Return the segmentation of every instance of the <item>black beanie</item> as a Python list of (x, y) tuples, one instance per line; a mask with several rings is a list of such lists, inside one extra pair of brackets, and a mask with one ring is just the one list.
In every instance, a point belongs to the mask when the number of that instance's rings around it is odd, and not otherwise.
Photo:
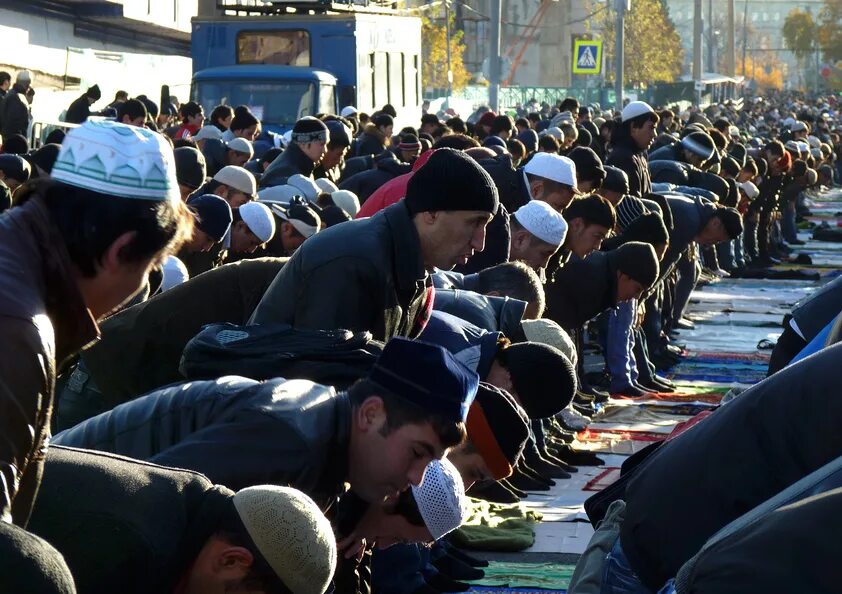
[(95, 84), (86, 91), (86, 95), (91, 98), (97, 101), (101, 98), (101, 92), (99, 87)]
[(310, 116), (305, 116), (297, 121), (293, 128), (291, 138), (292, 142), (299, 144), (305, 144), (322, 141), (326, 143), (329, 139), (329, 133), (327, 125), (317, 118)]
[(580, 126), (577, 128), (578, 134), (575, 144), (578, 147), (590, 147), (592, 143), (592, 136), (590, 132), (585, 127)]
[(715, 174), (708, 172), (699, 170), (695, 168), (688, 168), (688, 181), (690, 186), (701, 188), (707, 190), (716, 194), (718, 201), (723, 202), (727, 200), (729, 190), (728, 185), (724, 179)]
[(174, 150), (177, 182), (195, 190), (205, 183), (205, 180), (207, 171), (205, 158), (202, 153), (195, 148), (191, 147), (181, 147)]
[(157, 104), (145, 95), (140, 95), (135, 98), (142, 102), (146, 108), (148, 115), (152, 117), (153, 121), (159, 114), (159, 108)]
[(630, 191), (628, 175), (622, 170), (614, 166), (605, 166), (606, 175), (602, 185), (603, 189), (620, 193), (624, 195), (629, 194)]
[(29, 180), (31, 172), (31, 168), (29, 162), (21, 156), (16, 154), (0, 154), (0, 169), (7, 178), (11, 178), (22, 184)]
[(498, 191), (490, 175), (475, 161), (464, 152), (448, 148), (435, 150), (426, 163), (414, 172), (408, 183), (405, 200), (406, 205), (411, 215), (431, 211), (483, 211), (496, 214), (499, 206)]
[(508, 370), (518, 400), (530, 419), (540, 419), (556, 415), (569, 404), (575, 394), (576, 378), (572, 365), (565, 355), (558, 349), (552, 346), (536, 342), (524, 342), (514, 344), (500, 351), (501, 364)]
[(320, 213), (320, 217), (326, 228), (328, 228), (338, 224), (352, 220), (349, 214), (337, 205), (329, 205), (321, 209)]
[[(51, 173), (54, 164), (57, 158), (60, 148), (59, 144), (50, 143), (42, 145), (39, 149), (29, 154), (29, 160), (31, 164), (36, 166), (48, 174)], [(33, 170), (33, 175), (36, 173)]]
[(0, 530), (0, 591), (33, 594), (70, 594), (76, 592), (72, 575), (61, 553), (43, 539), (11, 524), (6, 524)]
[(659, 272), (659, 263), (653, 247), (646, 243), (633, 241), (626, 243), (610, 253), (615, 258), (616, 269), (643, 285), (645, 290), (652, 286), (658, 278)]
[(603, 181), (606, 177), (607, 173), (599, 156), (590, 148), (586, 146), (578, 146), (568, 153), (567, 157), (575, 163), (577, 180), (581, 181), (588, 180), (598, 180)]
[(632, 242), (640, 242), (647, 243), (651, 245), (657, 245), (666, 243), (669, 239), (669, 234), (663, 220), (662, 216), (656, 212), (650, 212), (640, 216), (629, 224), (624, 230), (621, 236), (624, 239), (624, 243)]
[[(467, 420), (468, 438), (488, 462), (487, 452), (496, 445), (510, 466), (515, 467), (520, 457), (529, 435), (529, 419), (525, 412), (505, 391), (484, 382), (480, 382), (474, 402), (471, 406)], [(479, 407), (492, 435), (488, 436), (482, 431), (482, 427), (475, 415), (474, 407)], [(493, 438), (494, 444), (485, 443), (489, 438)]]
[(742, 168), (739, 163), (735, 159), (730, 156), (727, 156), (722, 159), (722, 171), (732, 176), (737, 176), (740, 172)]
[(216, 241), (221, 241), (228, 232), (233, 221), (232, 210), (226, 201), (217, 195), (206, 194), (200, 196), (196, 196), (188, 200), (187, 205), (197, 214), (196, 225), (201, 231), (206, 233)]
[(747, 154), (746, 148), (743, 144), (735, 143), (729, 146), (728, 152), (730, 156), (735, 159), (742, 169), (745, 165)]

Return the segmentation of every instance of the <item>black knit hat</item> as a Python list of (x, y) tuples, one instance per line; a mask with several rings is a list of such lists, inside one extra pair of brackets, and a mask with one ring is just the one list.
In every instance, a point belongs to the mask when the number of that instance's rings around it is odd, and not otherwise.
[(297, 121), (293, 128), (291, 138), (292, 142), (299, 144), (307, 144), (312, 142), (329, 141), (329, 131), (327, 125), (317, 118), (310, 116), (305, 116)]
[(722, 178), (715, 174), (699, 170), (695, 168), (688, 168), (688, 181), (690, 186), (701, 188), (712, 192), (716, 194), (720, 202), (727, 200), (728, 194), (728, 184)]
[(190, 198), (187, 202), (187, 206), (196, 213), (196, 226), (211, 237), (217, 242), (221, 241), (228, 232), (233, 222), (233, 216), (232, 211), (227, 201), (216, 195), (206, 194)]
[(651, 287), (657, 279), (659, 274), (659, 262), (653, 247), (646, 243), (632, 241), (624, 244), (612, 252), (614, 256), (617, 270), (643, 285), (644, 289)]
[(499, 352), (501, 362), (510, 374), (516, 398), (527, 413), (530, 419), (546, 418), (557, 414), (569, 404), (575, 394), (576, 384), (576, 377), (571, 363), (560, 350), (552, 346), (536, 342), (515, 343)]
[(737, 176), (741, 170), (741, 166), (735, 159), (730, 156), (727, 156), (722, 159), (721, 167), (723, 172), (728, 174), (732, 176)]
[(475, 399), (470, 408), (466, 424), (469, 439), (477, 451), (483, 458), (496, 480), (509, 476), (519, 460), (529, 435), (529, 419), (525, 412), (506, 392), (492, 385), (480, 382)]
[(174, 150), (177, 182), (192, 189), (196, 189), (205, 183), (207, 171), (205, 158), (201, 152), (195, 148), (191, 147), (181, 147)]
[(609, 165), (605, 167), (606, 176), (602, 186), (606, 190), (622, 193), (624, 195), (629, 193), (630, 191), (628, 175), (622, 170), (614, 166)]
[(730, 156), (735, 159), (742, 169), (745, 165), (747, 155), (747, 151), (745, 146), (738, 143), (734, 143), (730, 145), (728, 151)]
[(337, 146), (350, 146), (352, 133), (348, 127), (342, 122), (338, 120), (330, 120), (324, 123), (329, 131), (331, 143)]
[(699, 132), (692, 132), (684, 137), (680, 142), (682, 147), (690, 152), (703, 158), (704, 159), (710, 159), (715, 151), (715, 145), (713, 139), (705, 132), (697, 131)]
[(413, 174), (408, 183), (405, 200), (406, 205), (412, 215), (422, 212), (435, 211), (482, 211), (496, 213), (499, 206), (498, 191), (490, 175), (475, 161), (462, 151), (445, 148), (435, 151), (424, 165)]
[[(570, 151), (567, 156), (576, 164), (576, 173), (577, 181), (590, 181), (592, 180), (601, 182), (605, 179), (607, 174), (602, 162), (598, 155), (590, 148), (586, 146), (579, 146)], [(625, 193), (629, 193), (627, 189)]]
[(0, 154), (0, 169), (7, 178), (13, 179), (22, 184), (29, 180), (31, 172), (31, 167), (29, 162), (21, 156), (16, 154)]
[(320, 214), (321, 220), (325, 223), (325, 227), (328, 228), (338, 224), (353, 220), (348, 213), (338, 206), (334, 205), (328, 205), (321, 209)]
[(97, 101), (101, 98), (101, 93), (100, 89), (97, 84), (95, 84), (87, 89), (86, 94), (89, 97)]
[(4, 592), (25, 592), (29, 594), (68, 594), (76, 592), (72, 576), (61, 554), (45, 540), (13, 525), (7, 525), (0, 533), (0, 589)]
[(640, 216), (629, 224), (624, 230), (621, 236), (625, 243), (633, 241), (647, 243), (651, 245), (657, 245), (666, 243), (669, 239), (669, 234), (663, 220), (662, 216), (656, 212), (650, 212)]
[(57, 158), (60, 148), (60, 144), (51, 143), (42, 145), (39, 149), (29, 154), (27, 158), (33, 167), (33, 176), (35, 176), (37, 171), (34, 166), (36, 166), (48, 174), (51, 173), (54, 164)]

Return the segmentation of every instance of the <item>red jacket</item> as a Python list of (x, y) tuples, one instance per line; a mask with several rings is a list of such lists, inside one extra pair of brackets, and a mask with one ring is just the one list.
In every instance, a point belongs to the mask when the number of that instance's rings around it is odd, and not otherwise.
[(425, 164), (434, 151), (430, 150), (421, 154), (413, 164), (411, 172), (396, 177), (386, 183), (378, 189), (364, 202), (355, 218), (364, 218), (372, 216), (381, 210), (397, 202), (405, 197), (406, 192), (409, 180), (417, 169)]

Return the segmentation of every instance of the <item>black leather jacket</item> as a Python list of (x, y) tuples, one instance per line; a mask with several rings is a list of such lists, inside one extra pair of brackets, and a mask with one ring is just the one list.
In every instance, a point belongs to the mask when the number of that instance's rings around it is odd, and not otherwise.
[(276, 379), (261, 383), (237, 376), (228, 376), (215, 380), (173, 385), (122, 405), (58, 434), (53, 440), (55, 444), (109, 452), (172, 467), (194, 470), (234, 490), (262, 484), (290, 485), (310, 495), (323, 509), (327, 509), (344, 489), (351, 418), (351, 406), (345, 393), (336, 394), (333, 389), (309, 381)]

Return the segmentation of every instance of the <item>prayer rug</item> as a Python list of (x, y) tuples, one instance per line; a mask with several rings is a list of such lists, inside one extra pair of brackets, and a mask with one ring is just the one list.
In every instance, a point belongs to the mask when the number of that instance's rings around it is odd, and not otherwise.
[(485, 577), (472, 583), (472, 591), (481, 592), (485, 594), (527, 594), (531, 592), (564, 591), (568, 586), (576, 565), (552, 563), (531, 563), (490, 561), (489, 566), (483, 569)]
[(620, 477), (620, 473), (621, 469), (618, 467), (607, 467), (599, 474), (587, 483), (583, 488), (584, 491), (592, 491), (596, 492), (601, 491), (617, 481)]

